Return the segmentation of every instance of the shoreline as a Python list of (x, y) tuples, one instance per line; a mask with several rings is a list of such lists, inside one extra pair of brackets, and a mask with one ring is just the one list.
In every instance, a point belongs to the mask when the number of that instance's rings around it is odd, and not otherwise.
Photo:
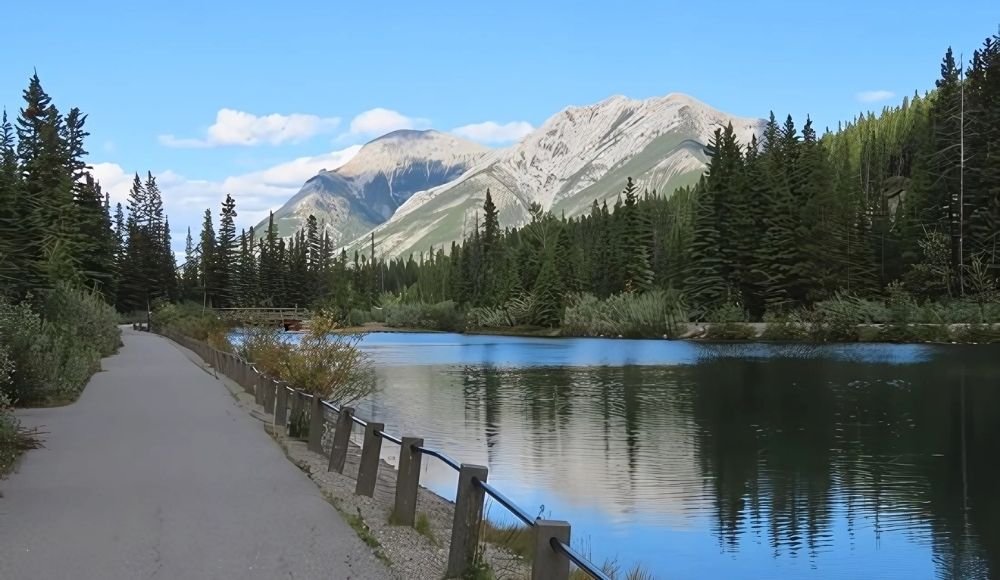
[[(1000, 323), (917, 323), (902, 325), (887, 323), (862, 324), (854, 327), (855, 339), (823, 335), (831, 330), (822, 327), (817, 329), (805, 323), (796, 324), (756, 322), (734, 323), (685, 323), (685, 331), (675, 336), (601, 336), (565, 332), (560, 328), (517, 327), (507, 328), (472, 328), (452, 331), (426, 328), (392, 327), (379, 323), (372, 323), (338, 329), (338, 333), (347, 334), (368, 333), (391, 334), (455, 334), (475, 336), (497, 336), (531, 338), (585, 338), (627, 340), (649, 340), (744, 343), (861, 344), (987, 344), (1000, 343)], [(976, 336), (975, 332), (987, 333)]]
[[(262, 428), (282, 450), (289, 462), (299, 468), (319, 489), (326, 500), (372, 550), (376, 557), (384, 561), (399, 580), (414, 578), (443, 578), (445, 574), (455, 503), (420, 484), (418, 490), (416, 526), (391, 525), (390, 516), (394, 503), (397, 468), (381, 456), (374, 498), (356, 495), (355, 488), (361, 449), (353, 440), (349, 442), (344, 472), (328, 471), (329, 457), (310, 451), (306, 440), (289, 436), (273, 426), (271, 416), (234, 380), (220, 371), (217, 377), (239, 408), (262, 423)], [(530, 576), (530, 562), (505, 546), (482, 541), (484, 559), (496, 580), (513, 580)], [(208, 372), (216, 370), (210, 364), (182, 345), (171, 341), (174, 346), (184, 351), (188, 358)], [(333, 425), (324, 421), (323, 451), (328, 454), (332, 443)], [(497, 505), (487, 502), (483, 521)]]

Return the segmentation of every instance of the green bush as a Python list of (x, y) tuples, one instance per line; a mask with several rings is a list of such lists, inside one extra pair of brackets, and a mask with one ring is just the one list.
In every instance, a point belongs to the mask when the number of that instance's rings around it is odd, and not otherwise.
[(753, 327), (746, 323), (740, 322), (726, 322), (724, 323), (709, 323), (707, 326), (707, 333), (706, 338), (713, 340), (738, 340), (743, 341), (757, 339), (757, 334)]
[[(6, 346), (9, 358), (13, 363), (13, 371), (7, 379), (0, 382), (0, 391), (4, 391), (11, 400), (26, 403), (67, 400), (75, 398), (93, 373), (100, 369), (100, 359), (115, 352), (120, 344), (117, 313), (96, 294), (61, 285), (37, 297), (19, 304), (12, 304), (0, 298), (0, 341)], [(28, 301), (34, 301), (36, 307), (32, 308)]]
[(415, 304), (396, 304), (385, 307), (385, 322), (387, 326), (398, 328), (414, 328), (447, 331), (460, 331), (464, 329), (464, 317), (453, 301), (446, 301), (434, 304), (419, 303)]
[(681, 294), (674, 291), (656, 290), (641, 294), (619, 294), (602, 301), (588, 294), (571, 297), (565, 312), (562, 326), (564, 334), (579, 336), (619, 336), (633, 338), (647, 337), (676, 336), (681, 322), (687, 319), (685, 303)]
[(510, 328), (520, 326), (530, 326), (532, 321), (532, 315), (534, 311), (534, 297), (531, 293), (509, 299), (504, 305), (497, 307), (483, 307), (470, 309), (466, 316), (466, 323), (469, 328)]
[(954, 331), (954, 336), (956, 341), (966, 343), (995, 343), (1000, 342), (1000, 325), (992, 324), (968, 324), (961, 326)]
[(230, 321), (223, 319), (213, 312), (196, 303), (189, 302), (180, 304), (166, 303), (159, 305), (154, 309), (151, 319), (155, 328), (172, 331), (202, 341), (207, 341), (218, 347), (219, 339), (227, 334), (234, 324)]
[[(11, 401), (6, 394), (0, 391), (0, 478), (8, 471), (18, 456), (20, 444), (19, 440), (20, 426), (19, 422), (14, 414)], [(4, 358), (7, 354), (0, 349), (0, 380), (10, 379), (9, 373), (13, 371), (13, 366), (9, 359)]]
[(791, 312), (765, 313), (763, 320), (766, 325), (760, 337), (762, 340), (777, 341), (801, 341), (809, 339), (809, 325), (803, 318), (800, 312), (795, 311)]

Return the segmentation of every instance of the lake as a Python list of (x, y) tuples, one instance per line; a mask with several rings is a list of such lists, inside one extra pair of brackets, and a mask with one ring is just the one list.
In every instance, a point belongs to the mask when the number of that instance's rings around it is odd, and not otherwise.
[[(998, 346), (708, 344), (650, 340), (552, 339), (438, 334), (368, 334), (362, 345), (378, 362), (379, 392), (357, 406), (359, 416), (384, 422), (388, 432), (418, 436), (463, 462), (489, 465), (491, 482), (531, 513), (572, 522), (573, 540), (599, 563), (611, 557), (626, 565), (641, 563), (659, 578), (686, 579), (725, 578), (1000, 578), (1000, 350)], [(455, 473), (433, 458), (425, 458), (421, 483), (448, 498), (454, 497)], [(512, 521), (500, 505), (489, 506), (491, 520)]]

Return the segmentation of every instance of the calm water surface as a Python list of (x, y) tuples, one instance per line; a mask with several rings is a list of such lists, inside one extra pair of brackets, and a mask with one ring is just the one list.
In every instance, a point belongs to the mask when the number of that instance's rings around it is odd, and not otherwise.
[[(357, 413), (385, 422), (388, 431), (419, 436), (462, 461), (489, 465), (491, 481), (530, 512), (572, 522), (574, 542), (599, 561), (613, 557), (624, 563), (642, 563), (660, 578), (1000, 578), (1000, 347), (978, 346), (848, 345), (710, 345), (679, 342), (582, 339), (540, 339), (439, 334), (371, 334), (363, 345), (377, 360), (380, 389)], [(454, 496), (455, 473), (432, 459), (425, 459), (422, 484), (449, 498)], [(510, 521), (501, 505), (490, 506), (491, 519)]]

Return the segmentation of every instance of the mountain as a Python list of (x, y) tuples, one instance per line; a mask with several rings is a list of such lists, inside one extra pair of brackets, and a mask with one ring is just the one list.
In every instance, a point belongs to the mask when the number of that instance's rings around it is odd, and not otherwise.
[[(403, 256), (449, 245), (471, 231), (489, 188), (499, 210), (501, 226), (518, 226), (529, 220), (528, 206), (535, 201), (546, 210), (571, 217), (589, 212), (593, 201), (614, 203), (628, 176), (637, 181), (640, 188), (670, 193), (679, 187), (695, 183), (704, 170), (707, 159), (703, 151), (715, 129), (732, 122), (742, 143), (763, 129), (763, 119), (732, 117), (686, 95), (676, 93), (640, 101), (618, 95), (591, 106), (568, 108), (555, 115), (515, 146), (488, 154), (454, 181), (414, 194), (386, 222), (374, 229), (378, 254), (386, 257)], [(349, 245), (349, 249), (364, 247), (367, 235)]]
[[(387, 134), (368, 143), (346, 164), (335, 170), (321, 172), (307, 181), (299, 191), (274, 213), (274, 217), (280, 236), (286, 237), (305, 227), (307, 217), (312, 213), (328, 232), (336, 246), (368, 233), (373, 227), (384, 222), (416, 192), (429, 189), (453, 180), (490, 152), (488, 148), (452, 135), (435, 131), (400, 130)], [(267, 219), (254, 228), (257, 236), (266, 234)]]

